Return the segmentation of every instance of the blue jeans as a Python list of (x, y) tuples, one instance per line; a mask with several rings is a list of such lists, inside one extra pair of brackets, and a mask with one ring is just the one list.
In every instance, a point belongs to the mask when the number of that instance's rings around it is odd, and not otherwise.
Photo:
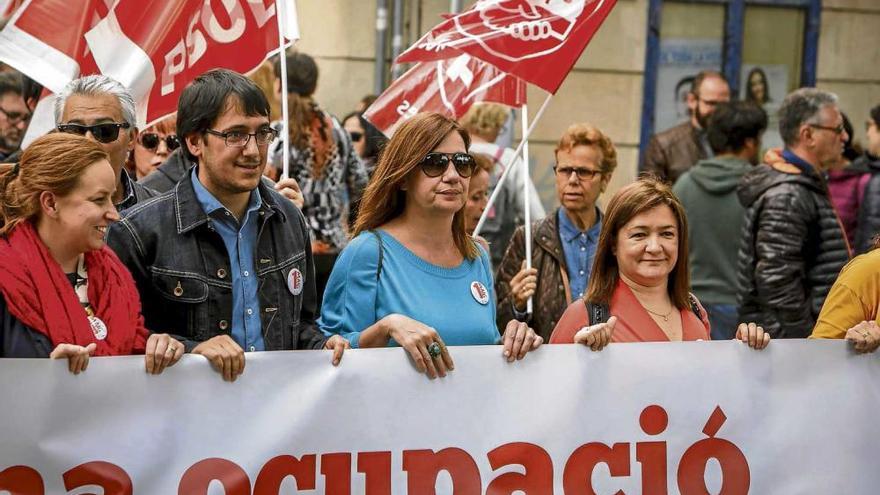
[(722, 304), (717, 304), (713, 305), (704, 305), (711, 325), (711, 340), (729, 340), (734, 338), (738, 323), (737, 319), (738, 317), (736, 305)]

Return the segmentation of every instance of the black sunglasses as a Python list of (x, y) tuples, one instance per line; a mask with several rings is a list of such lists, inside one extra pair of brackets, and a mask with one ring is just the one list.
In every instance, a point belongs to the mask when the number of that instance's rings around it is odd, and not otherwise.
[(176, 150), (181, 144), (177, 135), (171, 134), (165, 136), (164, 138), (155, 133), (148, 133), (147, 132), (139, 134), (138, 138), (141, 145), (148, 150), (153, 151), (157, 149), (160, 142), (164, 140), (167, 148), (169, 152)]
[(360, 132), (349, 132), (352, 142), (359, 142), (364, 136), (364, 134)]
[(56, 127), (59, 132), (74, 134), (85, 136), (89, 131), (95, 139), (99, 142), (107, 144), (116, 141), (119, 135), (120, 129), (129, 129), (130, 123), (102, 123), (89, 126), (78, 124), (61, 124)]
[(424, 174), (429, 177), (438, 177), (444, 174), (448, 167), (448, 162), (452, 162), (458, 175), (463, 178), (467, 178), (472, 175), (476, 167), (476, 161), (470, 154), (464, 153), (450, 153), (432, 152), (427, 154), (420, 163), (421, 168)]

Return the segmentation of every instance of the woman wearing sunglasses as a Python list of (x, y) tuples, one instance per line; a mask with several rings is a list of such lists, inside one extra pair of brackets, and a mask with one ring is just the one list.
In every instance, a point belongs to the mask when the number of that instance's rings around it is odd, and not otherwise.
[(156, 374), (175, 363), (184, 353), (183, 344), (165, 334), (150, 334), (144, 327), (138, 290), (128, 270), (103, 242), (108, 225), (119, 218), (111, 198), (116, 186), (116, 177), (105, 152), (94, 142), (84, 137), (61, 133), (39, 137), (23, 153), (19, 165), (0, 165), (0, 317), (0, 357), (67, 359), (70, 371), (76, 374), (86, 369), (90, 356), (145, 354), (146, 371)]
[(181, 146), (176, 131), (176, 116), (171, 116), (146, 129), (138, 134), (133, 152), (129, 158), (129, 166), (134, 168), (137, 180), (141, 180), (152, 173), (167, 160), (170, 154)]
[[(500, 337), (495, 322), (495, 301), (488, 253), (466, 233), (464, 207), (476, 161), (468, 154), (469, 136), (455, 121), (438, 114), (419, 114), (401, 125), (385, 148), (361, 203), (361, 211), (354, 229), (355, 237), (340, 255), (329, 280), (319, 323), (325, 333), (342, 335), (355, 347), (369, 348), (399, 345), (409, 353), (418, 369), (432, 378), (445, 375), (454, 365), (446, 345), (481, 345), (498, 343)], [(526, 353), (539, 347), (543, 341), (526, 324), (513, 321), (507, 325), (502, 353), (510, 361), (523, 358)]]

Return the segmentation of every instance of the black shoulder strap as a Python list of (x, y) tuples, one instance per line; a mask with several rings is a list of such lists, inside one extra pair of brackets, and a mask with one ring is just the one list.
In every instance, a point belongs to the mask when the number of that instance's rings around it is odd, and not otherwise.
[(607, 322), (610, 317), (610, 310), (608, 305), (584, 300), (586, 306), (588, 317), (588, 326), (592, 326), (601, 323)]
[(703, 315), (701, 310), (697, 299), (693, 294), (689, 293), (688, 295), (691, 308), (692, 312), (696, 315), (701, 322), (703, 319)]
[(376, 274), (376, 280), (379, 280), (382, 269), (383, 263), (383, 245), (381, 237), (375, 230), (368, 231), (375, 236), (378, 243), (379, 250), (379, 254), (378, 263)]

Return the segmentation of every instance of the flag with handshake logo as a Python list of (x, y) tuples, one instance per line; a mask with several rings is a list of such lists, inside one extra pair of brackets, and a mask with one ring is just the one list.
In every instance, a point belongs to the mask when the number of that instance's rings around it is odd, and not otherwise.
[(616, 3), (616, 0), (478, 0), (471, 9), (450, 17), (430, 31), (397, 59), (398, 63), (436, 60), (450, 58), (450, 52), (462, 52), (489, 63), (499, 69), (536, 85), (554, 94)]

